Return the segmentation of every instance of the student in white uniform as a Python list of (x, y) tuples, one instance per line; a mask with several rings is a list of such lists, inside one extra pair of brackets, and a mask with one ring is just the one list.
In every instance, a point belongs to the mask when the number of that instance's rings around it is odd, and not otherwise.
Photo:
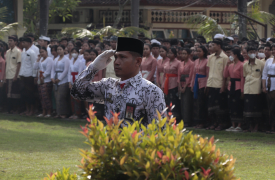
[(37, 59), (36, 53), (31, 49), (32, 43), (31, 39), (29, 38), (22, 38), (22, 44), (24, 48), (24, 50), (21, 55), (21, 66), (19, 74), (23, 87), (22, 92), (21, 90), (23, 100), (26, 106), (26, 112), (22, 114), (30, 116), (34, 114), (34, 109), (35, 99), (34, 92), (35, 88), (34, 83), (34, 79), (36, 76), (36, 72), (33, 67)]
[(52, 68), (51, 77), (52, 81), (54, 85), (56, 104), (57, 115), (56, 118), (62, 117), (63, 119), (67, 117), (71, 114), (70, 101), (69, 88), (68, 75), (70, 71), (70, 61), (68, 58), (64, 56), (64, 52), (65, 48), (63, 45), (59, 45), (57, 49), (59, 56), (54, 60), (54, 64)]
[(40, 52), (39, 53), (39, 48), (35, 45), (33, 43), (34, 39), (34, 35), (31, 33), (30, 33), (25, 36), (29, 38), (30, 38), (32, 42), (32, 46), (30, 48), (34, 51), (37, 56), (38, 58), (38, 56)]
[(41, 58), (36, 61), (34, 65), (34, 70), (37, 70), (38, 72), (38, 83), (37, 81), (38, 86), (39, 94), (42, 107), (43, 111), (43, 113), (38, 115), (37, 117), (51, 117), (52, 107), (52, 96), (51, 98), (53, 83), (52, 85), (51, 76), (51, 72), (53, 64), (53, 59), (50, 57), (48, 57), (47, 49), (44, 47), (43, 46), (40, 50), (40, 54)]

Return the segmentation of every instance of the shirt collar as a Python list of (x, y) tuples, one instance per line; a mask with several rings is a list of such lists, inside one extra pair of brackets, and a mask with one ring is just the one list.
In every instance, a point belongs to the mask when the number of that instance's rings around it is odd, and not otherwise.
[[(255, 65), (259, 64), (257, 62), (257, 58), (255, 58)], [(248, 60), (248, 64), (250, 65), (250, 60)]]
[(15, 46), (12, 50), (10, 47), (11, 52), (15, 52), (13, 51), (18, 47)]
[(125, 84), (128, 84), (130, 81), (130, 84), (136, 88), (137, 86), (138, 85), (139, 85), (142, 79), (142, 76), (140, 72), (135, 76), (133, 77), (123, 81), (121, 81), (121, 79), (118, 80), (116, 84), (117, 85), (122, 83), (120, 82), (125, 82)]
[(218, 56), (215, 52), (215, 55), (217, 58), (222, 57), (226, 54), (222, 51), (221, 52)]

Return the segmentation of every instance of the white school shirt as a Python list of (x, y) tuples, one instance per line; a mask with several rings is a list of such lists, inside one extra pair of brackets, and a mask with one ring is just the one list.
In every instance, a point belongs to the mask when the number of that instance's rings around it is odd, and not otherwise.
[(40, 55), (39, 48), (33, 44), (32, 45), (30, 48), (34, 51), (38, 58), (39, 53)]
[[(43, 72), (44, 82), (45, 83), (51, 82), (51, 74), (53, 63), (54, 62), (52, 58), (51, 57), (47, 57), (43, 62), (43, 58), (40, 59), (40, 61), (35, 63), (34, 66), (34, 70), (35, 70), (39, 71), (38, 70)], [(40, 73), (37, 75), (40, 76)]]
[[(142, 77), (141, 73), (139, 73), (135, 76), (131, 78), (127, 81), (121, 90), (120, 83), (121, 79), (109, 78), (103, 78), (102, 80), (94, 82), (90, 82), (94, 77), (98, 70), (93, 67), (93, 63), (91, 63), (78, 77), (73, 86), (71, 90), (71, 95), (75, 98), (82, 100), (88, 100), (99, 99), (104, 100), (105, 108), (105, 115), (108, 119), (112, 117), (112, 112), (120, 112), (119, 119), (123, 119), (127, 120), (127, 114), (126, 107), (131, 108), (130, 104), (134, 105), (135, 108), (131, 111), (133, 115), (133, 120), (140, 120), (143, 116), (142, 124), (146, 126), (150, 123), (157, 117), (156, 109), (161, 113), (166, 107), (164, 96), (162, 90), (152, 83)], [(128, 124), (124, 121), (124, 125)], [(131, 123), (131, 120), (127, 121)]]
[(34, 51), (30, 48), (26, 51), (25, 49), (21, 54), (21, 65), (19, 73), (19, 76), (28, 77), (36, 77), (36, 72), (33, 67), (35, 62), (36, 62), (37, 58), (37, 57)]
[(73, 84), (73, 77), (72, 72), (77, 72), (78, 74), (74, 76), (76, 77), (75, 78), (76, 80), (79, 74), (79, 70), (80, 66), (82, 66), (83, 62), (82, 64), (82, 60), (79, 56), (75, 62), (74, 63), (74, 59), (73, 57), (70, 61), (70, 71), (68, 75), (68, 79), (69, 77), (68, 81), (72, 84)]
[[(275, 75), (275, 64), (272, 64), (274, 59), (272, 58), (271, 58), (267, 60), (264, 67), (262, 77), (263, 80), (266, 80), (266, 89), (268, 90), (267, 86), (268, 80), (268, 75)], [(271, 80), (271, 84), (270, 91), (274, 91), (275, 89), (275, 77), (271, 77), (270, 80)]]
[(58, 79), (61, 81), (57, 84), (60, 85), (68, 82), (68, 74), (70, 71), (70, 60), (66, 57), (65, 56), (59, 61), (58, 62), (59, 57), (58, 57), (54, 59), (51, 73), (51, 78), (54, 79)]

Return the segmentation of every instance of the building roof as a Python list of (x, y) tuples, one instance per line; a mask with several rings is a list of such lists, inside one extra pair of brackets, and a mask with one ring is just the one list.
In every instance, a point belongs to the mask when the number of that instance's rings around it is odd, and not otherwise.
[[(219, 7), (225, 7), (223, 6), (229, 7), (227, 6), (233, 7), (237, 7), (237, 1), (239, 0), (140, 0), (140, 5), (146, 5), (165, 6), (179, 6), (177, 5), (183, 6), (187, 6), (193, 4), (192, 7), (205, 6), (214, 7), (212, 6)], [(126, 1), (124, 0), (81, 0), (81, 3), (78, 5), (82, 6), (93, 5), (93, 6), (98, 5), (102, 6), (118, 5), (118, 1), (122, 2), (122, 3)], [(197, 1), (199, 1), (198, 3), (194, 3)]]

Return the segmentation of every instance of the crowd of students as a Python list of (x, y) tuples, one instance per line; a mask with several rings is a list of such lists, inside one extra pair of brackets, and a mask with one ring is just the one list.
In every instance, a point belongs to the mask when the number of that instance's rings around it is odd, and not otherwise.
[[(239, 41), (238, 36), (226, 37), (220, 34), (215, 35), (212, 41), (207, 42), (203, 35), (193, 39), (180, 40), (176, 39), (149, 39), (140, 34), (138, 38), (144, 41), (143, 59), (140, 68), (142, 77), (154, 83), (163, 90), (168, 108), (178, 120), (183, 120), (186, 127), (205, 128), (211, 130), (222, 130), (238, 132), (243, 131), (253, 132), (262, 131), (275, 134), (275, 61), (273, 57), (275, 53), (275, 38), (262, 39), (258, 41), (243, 38)], [(98, 36), (93, 39), (85, 38), (70, 39), (65, 37), (59, 40), (41, 36), (35, 43), (33, 34), (27, 34), (19, 39), (14, 35), (8, 37), (8, 44), (0, 41), (0, 105), (3, 112), (32, 116), (38, 113), (38, 117), (56, 117), (77, 119), (85, 117), (89, 103), (94, 103), (100, 119), (104, 114), (104, 102), (97, 102), (93, 101), (83, 102), (71, 98), (70, 89), (78, 75), (100, 54), (105, 50), (116, 49), (117, 36), (106, 37), (102, 42)], [(109, 63), (106, 69), (99, 71), (93, 81), (98, 81), (104, 78), (112, 77), (116, 78), (114, 71), (113, 63)], [(114, 62), (115, 58), (110, 58)]]

